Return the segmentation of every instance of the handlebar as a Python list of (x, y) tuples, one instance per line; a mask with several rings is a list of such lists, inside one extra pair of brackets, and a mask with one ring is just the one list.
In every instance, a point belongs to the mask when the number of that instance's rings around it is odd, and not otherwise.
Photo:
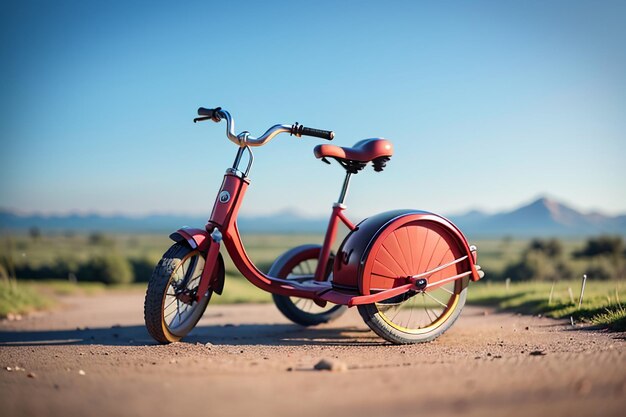
[(229, 112), (218, 107), (214, 109), (209, 109), (201, 107), (197, 110), (200, 117), (194, 119), (194, 123), (199, 121), (212, 120), (217, 123), (223, 118), (227, 120), (226, 134), (229, 140), (241, 147), (247, 146), (254, 147), (261, 146), (269, 142), (272, 138), (281, 133), (288, 133), (297, 137), (306, 136), (310, 136), (330, 140), (334, 139), (334, 132), (306, 127), (297, 123), (290, 125), (275, 125), (268, 129), (264, 134), (257, 138), (250, 135), (249, 131), (244, 131), (238, 134), (235, 133), (234, 120)]

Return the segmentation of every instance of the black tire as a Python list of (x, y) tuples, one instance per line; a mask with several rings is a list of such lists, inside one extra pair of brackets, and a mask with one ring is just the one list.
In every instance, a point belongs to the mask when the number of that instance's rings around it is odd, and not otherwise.
[[(416, 329), (401, 329), (396, 326), (386, 318), (381, 307), (381, 303), (375, 303), (363, 305), (358, 305), (358, 311), (365, 322), (377, 335), (390, 342), (396, 344), (405, 344), (429, 342), (435, 339), (441, 335), (451, 327), (459, 317), (466, 302), (468, 278), (456, 281), (454, 293), (451, 297), (457, 297), (453, 306), (443, 320), (435, 321), (422, 332), (415, 332)], [(411, 298), (423, 296), (421, 292)], [(407, 297), (404, 294), (393, 298)], [(402, 301), (401, 304), (409, 301), (408, 297), (406, 301)]]
[[(272, 294), (274, 303), (282, 314), (294, 323), (304, 326), (313, 326), (329, 322), (338, 318), (347, 310), (346, 306), (329, 304), (325, 307), (318, 306), (312, 300)], [(297, 279), (302, 283), (308, 279), (312, 280), (321, 249), (321, 245), (302, 245), (288, 251), (279, 257), (272, 265), (268, 274), (273, 277), (285, 279)], [(327, 271), (327, 279), (332, 279), (332, 256)]]
[[(205, 264), (205, 255), (183, 243), (176, 243), (165, 253), (157, 265), (149, 281), (144, 304), (144, 318), (147, 329), (151, 336), (159, 343), (170, 343), (179, 341), (193, 329), (202, 316), (212, 295), (212, 290), (198, 301), (182, 302), (180, 297), (173, 293), (178, 289), (189, 295), (195, 295)], [(175, 301), (176, 305), (176, 314), (168, 323), (168, 319), (173, 313), (168, 311)], [(178, 316), (178, 324), (175, 323)]]

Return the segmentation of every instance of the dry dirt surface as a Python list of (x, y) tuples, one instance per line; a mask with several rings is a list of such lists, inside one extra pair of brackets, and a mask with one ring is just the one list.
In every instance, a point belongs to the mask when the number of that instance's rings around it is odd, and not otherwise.
[[(222, 416), (421, 416), (463, 415), (472, 416), (626, 416), (626, 335), (588, 329), (562, 321), (494, 312), (477, 307), (467, 308), (452, 329), (432, 343), (407, 346), (387, 345), (367, 329), (353, 308), (335, 322), (314, 328), (304, 328), (288, 323), (272, 305), (209, 306), (200, 324), (182, 344), (156, 345), (144, 329), (142, 315), (143, 295), (138, 293), (113, 293), (101, 296), (64, 298), (64, 308), (0, 324), (0, 413), (4, 416), (170, 416), (193, 415)], [(335, 365), (337, 371), (318, 371), (313, 368), (323, 358)]]

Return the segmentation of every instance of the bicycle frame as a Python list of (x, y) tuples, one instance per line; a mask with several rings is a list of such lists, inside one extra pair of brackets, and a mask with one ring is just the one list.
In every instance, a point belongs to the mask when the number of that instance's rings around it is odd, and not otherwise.
[[(149, 281), (144, 304), (144, 318), (147, 330), (154, 339), (161, 343), (175, 342), (186, 336), (198, 323), (213, 294), (222, 294), (226, 275), (221, 247), (222, 242), (239, 272), (255, 286), (274, 295), (273, 299), (280, 312), (294, 323), (307, 326), (326, 323), (339, 317), (349, 307), (356, 306), (368, 327), (385, 340), (399, 344), (431, 341), (447, 330), (461, 313), (469, 280), (476, 281), (485, 276), (477, 262), (477, 247), (470, 246), (460, 229), (444, 217), (427, 211), (412, 209), (389, 210), (369, 216), (355, 225), (346, 216), (344, 203), (352, 176), (369, 166), (376, 172), (382, 172), (395, 151), (391, 141), (378, 137), (361, 140), (351, 147), (322, 144), (313, 149), (315, 157), (326, 163), (337, 162), (346, 172), (339, 198), (333, 205), (322, 244), (298, 245), (279, 256), (266, 274), (257, 268), (246, 252), (240, 235), (237, 218), (250, 182), (248, 175), (254, 160), (251, 148), (263, 145), (282, 132), (298, 138), (306, 136), (332, 140), (335, 132), (299, 125), (274, 125), (257, 138), (246, 131), (236, 134), (233, 119), (228, 112), (219, 108), (200, 108), (194, 122), (209, 120), (216, 122), (226, 119), (227, 138), (239, 147), (234, 163), (227, 169), (205, 227), (200, 229), (183, 227), (169, 236), (175, 242), (163, 256)], [(331, 254), (340, 223), (350, 230), (336, 250), (336, 254)], [(415, 309), (419, 309), (415, 322), (411, 320)], [(309, 264), (316, 261), (317, 265), (313, 271)], [(328, 302), (336, 305), (324, 308)], [(248, 151), (249, 159), (243, 158)]]
[[(319, 292), (331, 289), (330, 284), (325, 281), (325, 267), (328, 263), (332, 245), (336, 238), (338, 225), (340, 221), (351, 231), (357, 227), (343, 214), (347, 206), (335, 202), (328, 225), (314, 278), (316, 285), (305, 285), (291, 281), (268, 276), (259, 270), (250, 259), (244, 247), (237, 224), (237, 217), (250, 180), (236, 168), (241, 158), (235, 160), (235, 166), (229, 169), (225, 175), (210, 217), (205, 228), (207, 233), (219, 236), (211, 236), (212, 241), (208, 249), (207, 263), (211, 261), (219, 249), (220, 237), (224, 243), (229, 254), (238, 270), (253, 284), (262, 289), (276, 294), (314, 299), (318, 299)], [(347, 177), (340, 199), (341, 202), (346, 194), (349, 177)], [(202, 282), (199, 293), (206, 289), (202, 287)]]
[[(331, 248), (336, 238), (338, 225), (340, 221), (352, 232), (356, 232), (356, 241), (367, 238), (358, 234), (359, 229), (344, 214), (346, 207), (343, 203), (348, 190), (351, 174), (347, 172), (339, 199), (333, 206), (313, 280), (306, 283), (268, 276), (257, 268), (247, 254), (241, 239), (237, 223), (238, 213), (250, 181), (248, 175), (254, 158), (249, 147), (244, 144), (239, 147), (233, 166), (226, 171), (212, 211), (204, 230), (183, 228), (169, 236), (176, 241), (186, 240), (190, 246), (206, 254), (205, 265), (217, 265), (222, 240), (235, 265), (242, 275), (254, 285), (263, 290), (280, 295), (311, 299), (322, 307), (328, 302), (350, 306), (373, 303), (398, 295), (410, 290), (424, 291), (431, 286), (426, 280), (413, 277), (398, 277), (405, 280), (406, 284), (394, 288), (378, 290), (372, 293), (369, 289), (362, 288), (358, 292), (333, 287), (332, 283), (326, 280), (326, 270), (330, 257)], [(427, 212), (411, 211), (403, 211), (400, 216), (411, 216), (439, 223), (453, 233), (462, 245), (467, 257), (475, 257), (475, 252), (467, 244), (460, 231), (445, 219)], [(203, 271), (198, 290), (198, 297), (207, 296), (209, 288), (220, 294), (224, 283), (224, 272), (218, 273), (214, 267), (206, 267)], [(468, 272), (447, 279), (456, 280), (468, 275), (474, 280), (478, 280), (480, 276), (472, 261)], [(249, 151), (249, 160), (245, 172), (240, 171), (239, 166), (245, 150)], [(338, 256), (347, 255), (340, 252)], [(389, 221), (397, 221), (397, 217)]]

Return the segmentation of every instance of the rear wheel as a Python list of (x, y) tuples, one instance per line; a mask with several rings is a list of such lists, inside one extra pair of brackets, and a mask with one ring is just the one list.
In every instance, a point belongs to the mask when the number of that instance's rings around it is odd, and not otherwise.
[[(459, 316), (465, 303), (469, 278), (465, 277), (439, 286), (435, 286), (426, 291), (412, 291), (375, 303), (358, 306), (358, 310), (365, 322), (376, 334), (393, 343), (402, 344), (432, 341), (449, 329)], [(446, 229), (433, 223), (418, 221), (402, 225), (386, 236), (376, 252), (372, 253), (374, 264), (372, 274), (381, 277), (407, 277), (422, 274), (432, 284), (442, 279), (467, 271), (467, 262), (461, 262), (445, 267), (445, 265), (463, 256), (463, 252), (455, 240)]]
[[(295, 323), (305, 326), (311, 326), (329, 322), (336, 319), (346, 311), (347, 307), (340, 305), (328, 304), (324, 307), (319, 306), (312, 300), (303, 298), (291, 297), (273, 294), (273, 299), (277, 307), (283, 315)], [(321, 246), (317, 245), (304, 245), (292, 249), (281, 256), (276, 260), (269, 271), (269, 276), (301, 282), (314, 281), (314, 275), (318, 262)], [(328, 261), (331, 267), (327, 268), (327, 280), (332, 279), (332, 261)]]
[(209, 290), (208, 294), (197, 300), (197, 291), (205, 264), (204, 254), (190, 248), (186, 244), (176, 243), (165, 253), (155, 269), (149, 282), (144, 305), (144, 317), (147, 330), (154, 339), (161, 343), (177, 342), (189, 333), (195, 326), (204, 312), (213, 292)]

